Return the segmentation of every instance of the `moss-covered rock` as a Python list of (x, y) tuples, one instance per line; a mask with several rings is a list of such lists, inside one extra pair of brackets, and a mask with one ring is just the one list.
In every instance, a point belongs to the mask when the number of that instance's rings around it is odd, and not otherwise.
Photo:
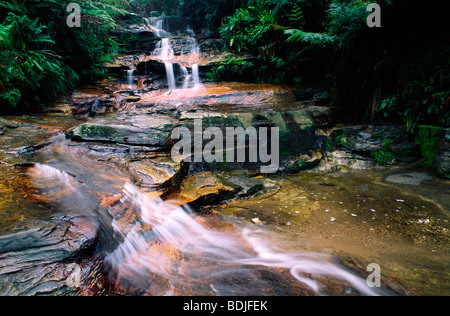
[(92, 141), (132, 145), (143, 146), (150, 146), (162, 149), (167, 148), (171, 142), (170, 136), (178, 121), (168, 116), (152, 115), (151, 116), (144, 112), (140, 113), (122, 112), (102, 119), (94, 120), (71, 129), (65, 135), (73, 140), (84, 141)]

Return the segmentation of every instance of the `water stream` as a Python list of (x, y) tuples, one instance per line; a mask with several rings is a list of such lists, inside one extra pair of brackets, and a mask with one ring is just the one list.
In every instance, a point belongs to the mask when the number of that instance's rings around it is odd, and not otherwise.
[[(111, 162), (93, 162), (99, 158), (89, 152), (84, 145), (78, 146), (58, 135), (48, 147), (41, 151), (35, 158), (36, 163), (28, 172), (33, 187), (39, 190), (40, 200), (49, 203), (65, 213), (94, 217), (103, 231), (102, 236), (112, 248), (105, 249), (105, 265), (110, 284), (115, 284), (115, 291), (124, 291), (128, 294), (177, 295), (267, 295), (295, 295), (302, 292), (317, 295), (334, 293), (340, 285), (345, 289), (343, 294), (380, 295), (383, 291), (367, 288), (365, 279), (358, 272), (340, 264), (332, 255), (314, 252), (291, 252), (279, 249), (271, 240), (283, 241), (283, 236), (274, 237), (273, 232), (262, 227), (255, 228), (248, 224), (241, 228), (221, 231), (202, 222), (203, 218), (186, 206), (179, 207), (159, 198), (151, 198), (148, 192), (131, 183), (131, 179)], [(100, 196), (122, 196), (119, 203), (112, 207), (100, 207)], [(135, 220), (123, 224), (124, 213), (134, 214)]]
[[(2, 223), (17, 223), (3, 227), (2, 236), (12, 231), (20, 231), (33, 224), (32, 218), (46, 221), (53, 216), (81, 216), (90, 218), (97, 223), (100, 231), (96, 255), (102, 262), (98, 275), (104, 275), (105, 288), (112, 294), (141, 295), (384, 295), (412, 293), (410, 289), (428, 293), (446, 293), (448, 274), (447, 234), (448, 216), (442, 208), (448, 207), (444, 193), (449, 188), (437, 182), (412, 188), (390, 183), (381, 184), (382, 175), (365, 172), (355, 175), (342, 173), (333, 175), (301, 175), (282, 178), (270, 177), (265, 180), (280, 185), (280, 189), (263, 195), (231, 202), (217, 209), (218, 214), (200, 215), (196, 210), (167, 199), (161, 199), (157, 192), (137, 183), (126, 167), (132, 158), (106, 150), (92, 150), (98, 145), (68, 140), (57, 130), (69, 123), (67, 117), (62, 116), (59, 123), (52, 123), (51, 132), (42, 135), (35, 132), (35, 125), (25, 126), (13, 131), (4, 140), (11, 146), (23, 144), (23, 133), (34, 134), (42, 140), (47, 137), (46, 145), (29, 157), (30, 167), (14, 170), (0, 169), (7, 181), (0, 182), (3, 193), (9, 187), (11, 197), (22, 202), (18, 205), (1, 200), (6, 210), (0, 210)], [(369, 288), (366, 283), (365, 265), (373, 262), (381, 264), (383, 273), (383, 288)], [(8, 147), (3, 146), (2, 157), (8, 157)]]
[[(159, 292), (150, 294), (180, 295), (189, 287), (189, 292), (198, 295), (258, 295), (263, 293), (280, 295), (295, 294), (295, 288), (284, 288), (279, 278), (289, 279), (288, 275), (283, 275), (282, 270), (289, 272), (293, 280), (297, 280), (300, 285), (306, 286), (305, 292), (310, 291), (314, 294), (325, 294), (329, 290), (321, 281), (342, 283), (348, 285), (348, 291), (364, 295), (378, 295), (383, 292), (367, 288), (366, 280), (353, 271), (337, 263), (332, 256), (308, 252), (294, 253), (284, 252), (268, 242), (273, 235), (265, 229), (244, 228), (240, 231), (226, 232), (209, 228), (198, 221), (195, 214), (187, 207), (175, 207), (159, 199), (151, 200), (136, 187), (127, 183), (124, 188), (125, 196), (121, 202), (134, 204), (140, 215), (139, 221), (153, 228), (143, 232), (137, 223), (126, 235), (115, 225), (117, 232), (122, 235), (124, 240), (117, 249), (106, 257), (106, 262), (112, 265), (116, 272), (122, 279), (127, 278), (134, 280), (140, 276), (145, 277), (150, 274), (164, 281), (164, 293)], [(272, 276), (266, 279), (254, 278), (260, 273), (266, 273)]]

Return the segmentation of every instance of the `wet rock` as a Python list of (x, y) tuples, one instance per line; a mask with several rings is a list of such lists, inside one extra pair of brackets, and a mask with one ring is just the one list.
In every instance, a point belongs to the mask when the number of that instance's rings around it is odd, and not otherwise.
[(282, 171), (285, 173), (297, 173), (301, 171), (313, 169), (320, 164), (323, 158), (323, 153), (319, 150), (314, 150), (302, 155), (298, 156), (289, 157), (286, 161), (283, 162), (282, 167)]
[(157, 187), (163, 186), (167, 186), (171, 187), (179, 185), (186, 170), (182, 163), (175, 163), (169, 155), (165, 157), (159, 157), (148, 159), (144, 159), (136, 161), (132, 161), (127, 164), (129, 170), (134, 176), (145, 184)]
[(362, 156), (354, 153), (343, 150), (334, 150), (336, 151), (326, 153), (327, 155), (314, 170), (318, 172), (336, 172), (346, 170), (364, 170), (373, 168), (377, 165), (371, 158)]
[(435, 157), (434, 162), (434, 169), (438, 175), (445, 178), (450, 179), (450, 129), (448, 128), (442, 130), (441, 134), (441, 140), (438, 145), (438, 150)]
[(279, 189), (278, 183), (262, 177), (252, 177), (237, 171), (219, 172), (214, 172), (207, 171), (187, 176), (183, 181), (180, 186), (179, 192), (171, 194), (168, 198), (170, 200), (176, 200), (192, 206), (196, 209), (207, 206), (216, 205), (235, 198), (246, 198), (250, 196), (258, 196), (270, 193)]
[(100, 89), (96, 88), (85, 87), (79, 90), (71, 96), (70, 103), (71, 108), (74, 115), (81, 115), (102, 114), (114, 112), (119, 106), (119, 100), (112, 96), (108, 93)]
[(8, 120), (3, 118), (0, 118), (0, 128), (4, 128), (13, 129), (18, 128), (21, 124), (17, 122)]
[(335, 172), (341, 170), (358, 170), (369, 169), (385, 165), (402, 164), (417, 160), (417, 154), (416, 145), (411, 142), (407, 135), (403, 134), (403, 126), (372, 126), (350, 126), (334, 129), (324, 144), (325, 157), (318, 167), (314, 170), (321, 172)]
[(128, 145), (148, 146), (157, 147), (161, 149), (167, 148), (171, 141), (170, 136), (172, 131), (178, 122), (171, 117), (158, 115), (149, 115), (144, 112), (135, 112), (122, 112), (100, 119), (94, 120), (76, 127), (67, 132), (66, 136), (74, 140), (81, 141), (92, 141), (123, 144)]
[(113, 32), (113, 36), (115, 36), (120, 44), (119, 48), (119, 52), (123, 54), (141, 54), (142, 52), (146, 52), (150, 54), (155, 48), (156, 44), (159, 40), (152, 31), (148, 28), (146, 24), (139, 24), (137, 25), (131, 25), (124, 27), (119, 27)]
[(403, 126), (350, 126), (334, 130), (330, 136), (337, 147), (348, 149), (354, 152), (364, 153), (373, 152), (383, 149), (386, 145), (386, 140), (388, 140), (390, 146), (394, 145), (397, 142), (404, 141), (403, 130)]
[(129, 96), (125, 98), (125, 101), (128, 102), (138, 102), (141, 98), (138, 96)]
[(98, 224), (94, 220), (84, 217), (62, 217), (54, 219), (53, 223), (42, 224), (26, 231), (0, 237), (0, 295), (24, 295), (49, 294), (60, 294), (67, 291), (65, 281), (69, 274), (64, 272), (71, 264), (82, 257), (86, 252), (90, 252), (96, 244)]
[(13, 121), (10, 121), (6, 119), (0, 118), (0, 136), (5, 134), (8, 130), (17, 128), (21, 125), (20, 124)]
[(203, 172), (196, 175), (188, 176), (181, 185), (180, 189), (180, 193), (176, 195), (177, 199), (178, 199), (196, 206), (216, 205), (227, 199), (237, 196), (238, 193), (242, 191), (242, 187), (217, 174), (210, 172)]

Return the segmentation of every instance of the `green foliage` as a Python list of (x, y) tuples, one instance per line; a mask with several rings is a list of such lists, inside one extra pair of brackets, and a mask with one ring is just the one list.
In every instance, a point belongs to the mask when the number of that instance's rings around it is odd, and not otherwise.
[(81, 28), (69, 28), (66, 23), (68, 13), (66, 9), (70, 1), (66, 0), (12, 0), (0, 3), (0, 112), (26, 112), (39, 109), (46, 104), (71, 93), (80, 80), (91, 80), (104, 76), (105, 73), (101, 64), (110, 59), (117, 53), (117, 44), (112, 40), (109, 32), (117, 26), (113, 16), (125, 14), (129, 6), (126, 0), (102, 0), (90, 1), (86, 0), (78, 1), (83, 11)]
[(386, 138), (385, 143), (383, 148), (371, 154), (372, 158), (380, 165), (393, 164), (398, 157), (397, 156), (392, 150), (391, 147), (392, 139), (388, 138)]
[(295, 29), (288, 29), (290, 30), (285, 30), (285, 34), (290, 35), (290, 37), (286, 39), (286, 43), (296, 43), (300, 42), (308, 44), (312, 46), (321, 47), (327, 48), (334, 44), (336, 40), (336, 37), (321, 33), (305, 32), (301, 30)]
[(210, 78), (213, 81), (226, 81), (230, 82), (235, 81), (247, 81), (251, 82), (255, 80), (255, 66), (254, 62), (243, 59), (231, 58), (227, 61), (222, 63), (211, 73)]
[(54, 54), (55, 53), (47, 48), (54, 43), (46, 32), (47, 28), (39, 23), (39, 19), (32, 20), (25, 16), (20, 17), (11, 12), (0, 27), (0, 45), (1, 49), (0, 56), (0, 101), (3, 107), (17, 107), (21, 104), (26, 107), (30, 107), (53, 100), (59, 95), (69, 93), (74, 87), (77, 77), (73, 71), (61, 61), (61, 57)]
[(230, 16), (226, 19), (224, 24), (219, 30), (222, 37), (225, 41), (228, 47), (232, 50), (239, 53), (250, 53), (257, 54), (260, 49), (264, 47), (270, 39), (271, 33), (277, 21), (272, 11), (260, 10), (254, 7), (250, 7), (247, 9), (237, 9), (234, 15)]
[[(326, 12), (327, 17), (324, 21), (324, 30), (317, 32), (310, 31), (305, 28), (285, 29), (286, 42), (295, 45), (289, 61), (302, 72), (302, 80), (295, 80), (302, 84), (308, 83), (304, 74), (312, 68), (323, 73), (331, 90), (332, 102), (338, 106), (343, 117), (357, 121), (372, 121), (376, 120), (396, 122), (403, 120), (408, 130), (412, 131), (417, 124), (436, 124), (447, 127), (449, 123), (450, 83), (449, 30), (445, 23), (441, 13), (430, 6), (423, 6), (417, 0), (405, 7), (396, 1), (378, 1), (383, 8), (382, 27), (372, 29), (367, 26), (367, 4), (361, 1), (343, 0), (332, 0)], [(323, 59), (314, 59), (319, 54)], [(308, 20), (306, 13), (303, 19)]]
[(426, 126), (420, 125), (418, 129), (417, 133), (415, 137), (415, 144), (420, 146), (422, 154), (423, 162), (424, 167), (432, 167), (434, 163), (434, 159), (436, 154), (438, 150), (438, 143), (440, 140), (440, 136), (441, 128), (432, 126)]

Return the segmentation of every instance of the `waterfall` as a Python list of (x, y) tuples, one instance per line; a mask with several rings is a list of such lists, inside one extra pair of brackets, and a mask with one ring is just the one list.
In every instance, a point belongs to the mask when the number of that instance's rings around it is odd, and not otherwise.
[(176, 88), (175, 78), (174, 74), (173, 65), (174, 64), (166, 62), (165, 65), (168, 81), (168, 85), (170, 90), (175, 90)]
[(172, 36), (173, 35), (164, 29), (168, 29), (167, 25), (168, 23), (167, 19), (161, 18), (153, 18), (149, 19), (145, 19), (145, 20), (150, 28), (158, 38), (168, 38)]
[(132, 88), (133, 83), (134, 79), (134, 75), (136, 71), (135, 69), (131, 70), (128, 70), (126, 75), (127, 83), (130, 89), (131, 88)]
[(180, 73), (181, 71), (180, 77), (183, 78), (183, 89), (188, 89), (192, 84), (193, 79), (191, 75), (189, 73), (186, 67), (182, 66), (180, 68)]
[(169, 40), (168, 38), (164, 38), (161, 42), (161, 58), (165, 61), (165, 65), (168, 82), (169, 88), (170, 90), (174, 90), (176, 89), (175, 76), (174, 74), (173, 65), (169, 60), (173, 57), (174, 53)]
[(192, 56), (191, 60), (192, 64), (192, 76), (194, 84), (194, 88), (199, 86), (201, 83), (199, 73), (199, 64), (200, 48), (196, 39), (191, 37), (187, 37), (186, 45), (184, 51), (188, 54), (186, 55)]
[(198, 87), (201, 84), (199, 74), (199, 68), (197, 64), (194, 64), (192, 67), (192, 72), (194, 83), (194, 87)]
[[(183, 82), (183, 89), (200, 87), (201, 83), (199, 72), (200, 55), (200, 48), (196, 39), (192, 37), (186, 37), (181, 40), (181, 43), (177, 42), (177, 46), (181, 44), (180, 52), (181, 56), (177, 56), (177, 60), (174, 59), (175, 53), (173, 47), (173, 40), (170, 40), (171, 34), (163, 29), (167, 27), (167, 21), (163, 18), (154, 18), (146, 20), (152, 30), (161, 40), (157, 45), (156, 49), (153, 51), (153, 55), (158, 57), (165, 65), (165, 67), (169, 90), (176, 90), (176, 76), (175, 78), (173, 63), (176, 62), (181, 65), (181, 77), (177, 78)], [(188, 27), (187, 30), (188, 34), (193, 35), (195, 34), (193, 30)], [(191, 75), (188, 71), (186, 65), (190, 65), (191, 71)], [(177, 61), (181, 58), (182, 61)]]

